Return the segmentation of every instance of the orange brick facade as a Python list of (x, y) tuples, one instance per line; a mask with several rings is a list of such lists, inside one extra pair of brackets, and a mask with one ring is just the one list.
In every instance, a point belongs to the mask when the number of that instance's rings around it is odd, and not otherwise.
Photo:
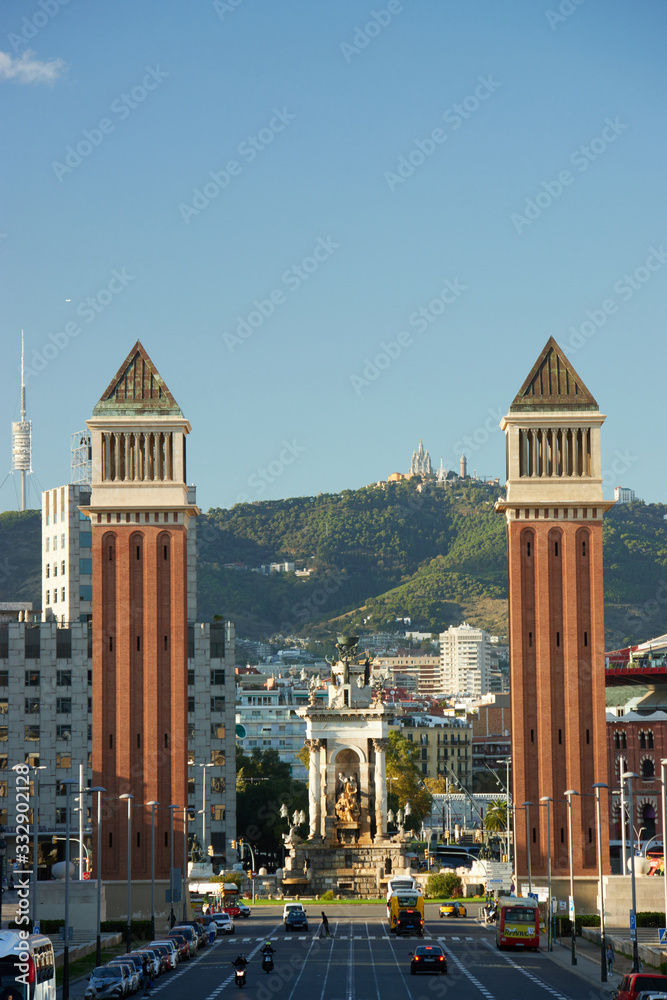
[[(155, 799), (164, 807), (156, 811), (156, 877), (169, 877), (170, 856), (170, 814), (166, 806), (187, 803), (187, 685), (186, 530), (183, 525), (93, 523), (93, 781), (106, 789), (103, 819), (102, 872), (107, 879), (123, 878), (127, 870), (127, 805), (116, 798), (127, 791), (134, 796), (133, 807)], [(151, 878), (151, 809), (132, 808), (132, 877)], [(181, 810), (175, 813), (175, 856), (177, 866), (183, 851)]]
[[(548, 842), (545, 806), (537, 806), (542, 796), (551, 796), (552, 869), (555, 875), (569, 873), (566, 789), (576, 789), (580, 794), (573, 797), (573, 867), (576, 875), (597, 872), (595, 804), (592, 783), (606, 780), (606, 735), (604, 685), (604, 651), (602, 545), (602, 522), (540, 520), (515, 520), (508, 525), (512, 723), (513, 792), (514, 804), (533, 803), (529, 811), (532, 873), (546, 875)], [(517, 811), (517, 871), (527, 872), (525, 813), (520, 807)], [(602, 818), (602, 844), (608, 844), (608, 816), (605, 800)], [(607, 851), (604, 870), (609, 871)]]

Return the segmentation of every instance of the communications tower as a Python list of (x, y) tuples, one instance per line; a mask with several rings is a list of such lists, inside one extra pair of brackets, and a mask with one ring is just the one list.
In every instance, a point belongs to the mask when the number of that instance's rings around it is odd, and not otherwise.
[(32, 433), (31, 421), (26, 420), (26, 396), (24, 370), (24, 338), (22, 330), (21, 337), (21, 400), (20, 404), (21, 410), (19, 421), (12, 422), (12, 472), (20, 472), (21, 488), (20, 511), (24, 511), (26, 507), (26, 475), (32, 473), (31, 455)]

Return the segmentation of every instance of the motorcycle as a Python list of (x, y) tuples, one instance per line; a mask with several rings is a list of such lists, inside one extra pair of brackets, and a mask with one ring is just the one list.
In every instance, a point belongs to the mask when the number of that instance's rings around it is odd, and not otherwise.
[(268, 952), (264, 952), (262, 956), (262, 970), (268, 974), (273, 971), (274, 965), (273, 958), (272, 954)]
[(234, 970), (235, 985), (239, 988), (243, 988), (246, 983), (246, 975), (245, 966), (237, 966), (232, 963)]

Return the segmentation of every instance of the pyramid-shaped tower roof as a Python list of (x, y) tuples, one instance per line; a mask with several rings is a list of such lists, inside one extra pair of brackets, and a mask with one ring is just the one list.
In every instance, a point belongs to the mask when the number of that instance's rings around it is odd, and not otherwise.
[(171, 416), (184, 417), (181, 410), (139, 339), (132, 348), (93, 410), (93, 416)]
[(570, 411), (575, 410), (599, 410), (598, 404), (553, 337), (550, 337), (510, 407), (510, 412), (556, 410)]

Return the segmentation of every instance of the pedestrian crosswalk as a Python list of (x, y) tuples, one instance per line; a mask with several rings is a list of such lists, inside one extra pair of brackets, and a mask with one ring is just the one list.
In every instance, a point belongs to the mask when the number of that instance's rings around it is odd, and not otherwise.
[[(284, 936), (278, 936), (237, 937), (233, 935), (222, 938), (220, 943), (228, 943), (233, 945), (264, 942), (268, 940), (275, 942), (287, 940), (312, 940), (312, 934), (295, 935), (290, 933)], [(344, 928), (336, 934), (331, 936), (328, 940), (367, 940), (372, 941), (395, 940), (387, 934), (371, 934), (351, 932)], [(435, 935), (426, 933), (419, 941), (456, 941), (474, 941), (473, 936), (453, 935)]]

